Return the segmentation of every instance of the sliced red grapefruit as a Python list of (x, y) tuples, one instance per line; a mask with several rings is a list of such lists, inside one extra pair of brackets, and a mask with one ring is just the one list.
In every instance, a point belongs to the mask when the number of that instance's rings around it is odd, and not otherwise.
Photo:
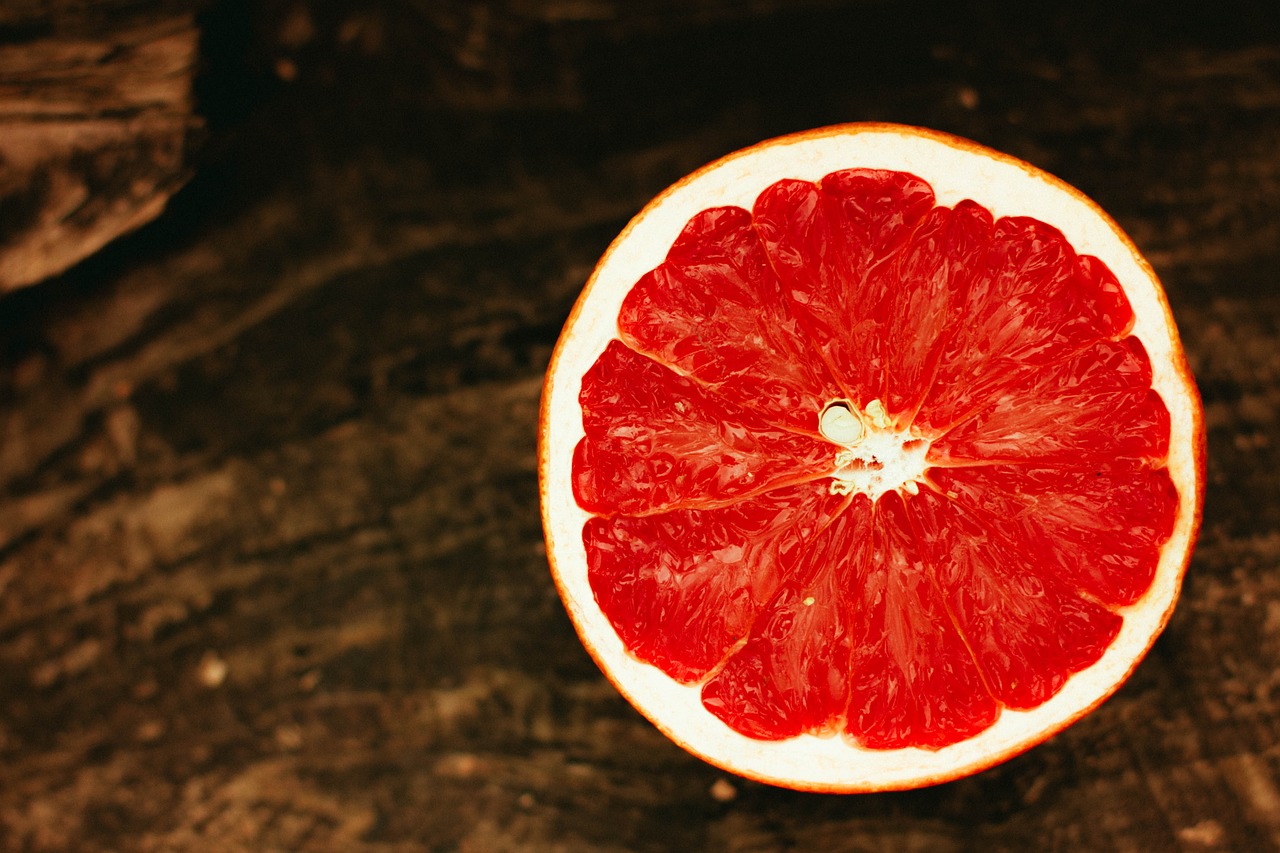
[(1157, 276), (1116, 224), (1082, 194), (1030, 165), (955, 137), (897, 125), (847, 125), (777, 139), (726, 157), (676, 184), (643, 209), (605, 254), (575, 307), (555, 351), (544, 388), (539, 455), (544, 524), (553, 576), (583, 643), (618, 689), (673, 741), (715, 765), (757, 780), (801, 789), (851, 792), (913, 787), (957, 778), (1016, 755), (1080, 718), (1117, 689), (1151, 646), (1172, 612), (1196, 535), (1203, 492), (1203, 413)]

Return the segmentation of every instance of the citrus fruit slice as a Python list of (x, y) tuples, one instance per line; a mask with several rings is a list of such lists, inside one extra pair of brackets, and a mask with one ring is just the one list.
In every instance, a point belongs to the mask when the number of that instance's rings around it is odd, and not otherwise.
[(869, 791), (929, 785), (980, 770), (1019, 753), (1072, 723), (1113, 693), (1146, 653), (1172, 612), (1196, 534), (1203, 491), (1203, 422), (1200, 404), (1164, 294), (1152, 270), (1118, 226), (1077, 190), (1025, 163), (952, 136), (893, 125), (847, 125), (780, 138), (728, 156), (679, 182), (648, 205), (606, 251), (572, 313), (553, 356), (543, 392), (539, 455), (544, 525), (554, 579), (586, 648), (621, 692), (672, 740), (717, 766), (757, 780), (806, 790)]

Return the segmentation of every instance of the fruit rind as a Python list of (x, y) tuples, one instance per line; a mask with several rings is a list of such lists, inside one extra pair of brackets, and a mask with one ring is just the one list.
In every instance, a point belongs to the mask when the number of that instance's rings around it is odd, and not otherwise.
[[(658, 196), (635, 217), (604, 254), (574, 308), (551, 360), (543, 390), (539, 436), (539, 468), (544, 527), (553, 577), (584, 646), (623, 695), (673, 741), (716, 766), (756, 780), (799, 789), (834, 792), (862, 792), (916, 787), (947, 781), (992, 766), (1039, 743), (1091, 711), (1124, 683), (1172, 615), (1199, 524), (1203, 497), (1204, 429), (1200, 403), (1165, 295), (1153, 270), (1122, 230), (1099, 207), (1074, 188), (1028, 164), (954, 136), (898, 125), (852, 123), (779, 138), (732, 154), (698, 170)], [(1132, 331), (1148, 351), (1153, 367), (1153, 386), (1168, 406), (1171, 418), (1169, 471), (1179, 491), (1178, 517), (1150, 590), (1135, 605), (1120, 609), (1126, 620), (1119, 636), (1098, 663), (1074, 677), (1049, 701), (1030, 711), (1004, 711), (994, 726), (973, 738), (939, 750), (865, 750), (837, 737), (803, 736), (780, 742), (757, 741), (732, 731), (703, 709), (697, 687), (681, 685), (628, 653), (596, 605), (586, 579), (586, 557), (580, 533), (589, 515), (576, 505), (568, 485), (574, 447), (583, 435), (577, 382), (617, 331), (617, 318), (624, 297), (638, 277), (659, 263), (689, 218), (707, 208), (733, 204), (750, 210), (758, 192), (783, 177), (815, 180), (832, 171), (851, 167), (891, 169), (913, 173), (932, 185), (939, 205), (952, 205), (969, 197), (999, 215), (1032, 215), (1060, 229), (1078, 253), (1098, 256), (1122, 282), (1136, 317)]]

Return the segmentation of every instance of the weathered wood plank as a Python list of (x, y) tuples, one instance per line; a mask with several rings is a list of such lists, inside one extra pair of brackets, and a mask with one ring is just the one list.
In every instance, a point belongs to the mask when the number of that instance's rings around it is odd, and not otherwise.
[(134, 10), (122, 20), (109, 17), (114, 9), (102, 8), (96, 22), (61, 13), (55, 4), (39, 14), (10, 10), (8, 24), (35, 37), (0, 38), (0, 225), (5, 239), (0, 246), (0, 292), (31, 284), (61, 272), (120, 236), (154, 219), (188, 176), (188, 137), (197, 127), (192, 90), (199, 33), (191, 10), (157, 8), (144, 17)]

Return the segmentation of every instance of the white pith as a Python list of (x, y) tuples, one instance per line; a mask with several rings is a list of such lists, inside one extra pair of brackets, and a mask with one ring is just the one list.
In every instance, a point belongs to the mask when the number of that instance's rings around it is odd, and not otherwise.
[(831, 401), (824, 409), (819, 418), (819, 433), (841, 449), (834, 452), (830, 489), (831, 494), (864, 494), (875, 500), (888, 491), (899, 490), (907, 495), (917, 494), (928, 465), (926, 458), (930, 442), (907, 427), (900, 427), (888, 417), (881, 400), (874, 399), (860, 411), (854, 403), (844, 400)]
[[(1175, 602), (1200, 515), (1203, 428), (1197, 396), (1189, 378), (1172, 318), (1155, 275), (1117, 225), (1078, 192), (1028, 165), (954, 138), (900, 126), (850, 125), (778, 140), (729, 156), (690, 177), (656, 199), (610, 247), (585, 290), (557, 348), (544, 392), (540, 458), (544, 522), (552, 570), (571, 618), (601, 668), (636, 707), (676, 742), (717, 766), (759, 780), (814, 790), (863, 791), (911, 787), (955, 778), (1021, 752), (1079, 717), (1112, 693), (1121, 684), (1165, 624)], [(914, 749), (880, 751), (863, 749), (839, 737), (803, 736), (780, 742), (757, 741), (734, 732), (702, 708), (699, 685), (682, 685), (629, 654), (596, 604), (589, 585), (581, 534), (588, 515), (575, 503), (569, 483), (574, 447), (584, 435), (578, 397), (580, 378), (618, 332), (616, 322), (624, 296), (641, 275), (659, 264), (688, 219), (705, 208), (734, 204), (750, 210), (758, 192), (783, 177), (816, 180), (833, 171), (852, 167), (894, 169), (914, 173), (931, 184), (941, 206), (972, 198), (996, 215), (1031, 215), (1059, 228), (1079, 253), (1100, 257), (1123, 285), (1136, 317), (1132, 332), (1148, 351), (1154, 371), (1153, 384), (1172, 416), (1168, 469), (1181, 496), (1176, 527), (1163, 553), (1152, 588), (1140, 601), (1120, 611), (1125, 620), (1119, 636), (1097, 664), (1071, 678), (1055, 697), (1031, 711), (1004, 711), (994, 725), (975, 737), (937, 751)], [(891, 455), (895, 445), (901, 457), (904, 440), (896, 430), (870, 427), (866, 438), (841, 450)], [(920, 475), (904, 470), (895, 486), (908, 492)], [(883, 435), (888, 448), (873, 452), (871, 435)], [(894, 479), (884, 475), (879, 485), (859, 484), (871, 490)]]

